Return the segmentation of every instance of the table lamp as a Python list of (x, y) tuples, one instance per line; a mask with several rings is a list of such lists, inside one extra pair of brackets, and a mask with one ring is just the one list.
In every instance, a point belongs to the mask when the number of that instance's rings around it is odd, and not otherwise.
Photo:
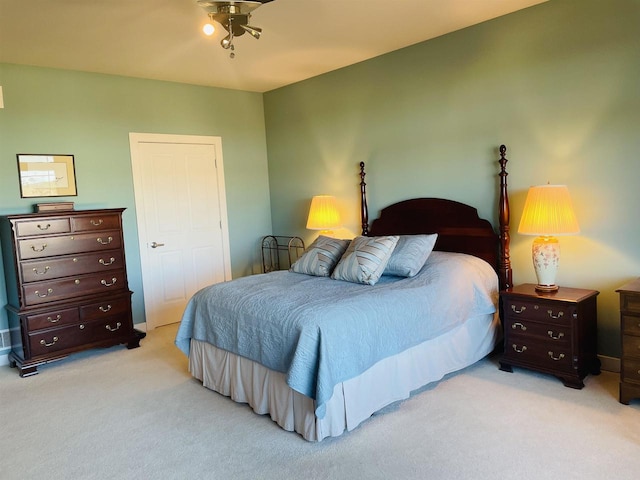
[(578, 234), (580, 230), (573, 208), (568, 188), (564, 185), (543, 185), (531, 187), (528, 192), (521, 220), (518, 229), (518, 233), (537, 236), (532, 245), (532, 257), (538, 283), (535, 290), (546, 292), (556, 291), (558, 287), (555, 282), (560, 256), (559, 242), (556, 236)]
[(306, 229), (320, 230), (320, 234), (327, 235), (332, 235), (332, 229), (341, 227), (340, 217), (335, 197), (327, 195), (319, 195), (312, 198)]

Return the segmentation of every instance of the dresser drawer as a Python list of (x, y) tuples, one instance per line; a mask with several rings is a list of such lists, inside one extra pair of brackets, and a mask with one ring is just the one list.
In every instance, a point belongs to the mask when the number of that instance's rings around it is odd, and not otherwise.
[(508, 316), (505, 320), (505, 335), (510, 340), (518, 338), (525, 339), (541, 340), (546, 341), (549, 346), (558, 344), (563, 345), (570, 345), (571, 339), (571, 328), (563, 325), (558, 325), (532, 321), (525, 318), (515, 318)]
[(640, 317), (633, 316), (621, 314), (622, 322), (622, 329), (624, 333), (629, 334), (636, 335), (640, 335)]
[(18, 241), (18, 251), (22, 260), (48, 257), (52, 256), (97, 251), (103, 251), (111, 249), (119, 249), (122, 245), (119, 231), (110, 230), (110, 231), (60, 236), (45, 237), (34, 239), (24, 239)]
[(120, 216), (116, 214), (95, 214), (97, 215), (85, 216), (78, 216), (71, 219), (72, 230), (75, 232), (84, 231), (111, 230), (120, 228)]
[(125, 278), (125, 274), (123, 270), (118, 270), (102, 273), (72, 277), (42, 282), (34, 282), (23, 285), (23, 293), (24, 303), (28, 306), (32, 306), (72, 298), (76, 298), (84, 295), (117, 291), (127, 288)]
[(504, 358), (512, 360), (518, 364), (527, 364), (533, 366), (537, 369), (541, 369), (549, 371), (573, 373), (573, 364), (571, 356), (571, 351), (569, 347), (560, 345), (550, 345), (546, 342), (542, 342), (534, 341), (520, 337), (508, 338), (508, 343), (505, 341), (505, 349)]
[(623, 343), (623, 350), (624, 362), (627, 358), (632, 357), (640, 359), (640, 336), (623, 335), (622, 339)]
[(20, 221), (16, 222), (15, 228), (17, 237), (20, 237), (49, 234), (66, 233), (71, 231), (70, 222), (69, 218), (55, 218), (53, 219), (41, 218), (36, 220)]
[(32, 332), (36, 330), (78, 323), (80, 318), (78, 308), (66, 308), (68, 309), (53, 310), (47, 313), (31, 315), (26, 316), (27, 323), (29, 332)]
[(131, 332), (131, 328), (127, 325), (126, 321), (111, 318), (100, 321), (90, 322), (35, 332), (29, 334), (29, 345), (32, 356), (46, 355), (55, 352), (79, 350), (91, 344), (110, 341), (117, 343), (119, 339), (127, 337)]
[(625, 359), (623, 363), (622, 370), (622, 382), (629, 382), (640, 383), (640, 360), (632, 359)]
[(86, 305), (80, 307), (80, 317), (82, 321), (88, 321), (100, 319), (113, 316), (119, 316), (130, 313), (130, 300), (129, 296), (116, 298), (103, 300), (103, 301)]
[(112, 250), (104, 252), (92, 253), (38, 260), (24, 261), (20, 265), (23, 280), (25, 283), (76, 275), (119, 269), (124, 269), (123, 255), (121, 250)]
[(549, 322), (562, 325), (571, 325), (572, 317), (576, 312), (575, 306), (564, 304), (559, 302), (547, 303), (533, 300), (513, 298), (507, 298), (504, 303), (505, 314), (513, 319), (520, 318)]

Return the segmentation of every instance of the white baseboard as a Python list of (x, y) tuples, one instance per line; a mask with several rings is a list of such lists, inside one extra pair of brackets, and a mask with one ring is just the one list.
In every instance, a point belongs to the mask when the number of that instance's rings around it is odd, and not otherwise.
[[(600, 355), (598, 357), (601, 362), (601, 369), (605, 371), (616, 373), (620, 373), (620, 360), (619, 358)], [(0, 354), (0, 366), (5, 366), (9, 364), (8, 358), (8, 354)], [(146, 323), (140, 323), (133, 326), (140, 331), (147, 332)]]
[(618, 358), (599, 355), (598, 357), (601, 362), (601, 369), (605, 371), (616, 373), (620, 373), (620, 359)]

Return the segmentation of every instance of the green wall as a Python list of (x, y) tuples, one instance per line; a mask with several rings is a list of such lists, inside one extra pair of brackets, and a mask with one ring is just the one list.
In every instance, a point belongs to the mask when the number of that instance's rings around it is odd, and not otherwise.
[[(19, 198), (15, 153), (74, 153), (79, 195), (71, 198), (79, 208), (124, 206), (127, 261), (136, 323), (145, 321), (128, 138), (129, 132), (222, 136), (223, 142), (233, 277), (249, 274), (257, 268), (259, 236), (269, 233), (313, 237), (304, 227), (311, 196), (322, 193), (337, 195), (343, 209), (345, 228), (337, 233), (348, 237), (359, 232), (358, 162), (366, 161), (371, 215), (390, 203), (412, 197), (428, 196), (452, 198), (478, 207), (480, 214), (496, 223), (498, 144), (508, 145), (512, 218), (511, 252), (515, 283), (536, 281), (529, 254), (532, 238), (516, 234), (527, 187), (547, 182), (568, 184), (582, 229), (580, 236), (561, 238), (563, 253), (558, 280), (561, 285), (599, 289), (599, 352), (618, 357), (620, 338), (616, 287), (640, 274), (640, 223), (636, 221), (640, 195), (638, 186), (640, 105), (640, 2), (636, 0), (553, 0), (537, 6), (262, 95), (245, 92), (95, 74), (0, 64), (0, 83), (4, 90), (5, 109), (0, 109), (0, 214), (31, 211), (33, 200)], [(0, 305), (5, 304), (4, 280), (0, 278)], [(0, 329), (6, 328), (6, 317), (0, 312)]]
[(581, 227), (581, 235), (561, 238), (562, 254), (558, 284), (599, 290), (599, 353), (619, 357), (620, 347), (617, 287), (640, 274), (639, 170), (640, 134), (640, 2), (636, 0), (553, 0), (531, 8), (270, 92), (264, 95), (273, 233), (300, 235), (309, 242), (314, 235), (304, 229), (308, 207), (313, 194), (336, 194), (346, 217), (343, 236), (359, 233), (358, 162), (366, 162), (370, 213), (374, 218), (381, 207), (406, 198), (426, 196), (452, 198), (478, 207), (480, 215), (497, 223), (498, 145), (507, 144), (511, 212), (511, 253), (515, 283), (536, 282), (530, 256), (532, 238), (516, 234), (528, 186), (550, 182), (568, 184)]
[[(112, 207), (125, 207), (124, 226), (129, 283), (133, 292), (134, 323), (145, 322), (139, 250), (129, 143), (129, 132), (221, 136), (222, 140), (229, 225), (232, 274), (236, 277), (252, 273), (258, 263), (257, 246), (260, 237), (271, 232), (263, 100), (262, 94), (88, 73), (0, 64), (0, 83), (3, 87), (5, 108), (0, 110), (0, 214), (32, 212), (32, 205), (47, 199), (20, 199), (16, 153), (62, 153), (75, 155), (78, 196), (53, 199), (74, 201), (77, 209)], [(0, 277), (0, 305), (6, 305), (4, 278)], [(8, 328), (5, 311), (0, 309), (0, 330)]]

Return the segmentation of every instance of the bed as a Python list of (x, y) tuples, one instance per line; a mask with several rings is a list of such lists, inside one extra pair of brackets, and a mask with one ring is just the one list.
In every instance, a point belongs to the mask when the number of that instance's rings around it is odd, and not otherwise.
[(428, 198), (410, 199), (384, 208), (369, 227), (364, 163), (360, 163), (362, 234), (351, 241), (318, 237), (290, 270), (249, 276), (203, 288), (192, 297), (185, 310), (176, 337), (176, 345), (189, 357), (189, 371), (203, 386), (251, 407), (257, 414), (268, 414), (282, 429), (298, 432), (305, 440), (318, 441), (351, 431), (383, 407), (409, 397), (412, 392), (448, 374), (466, 368), (491, 353), (500, 337), (498, 291), (511, 285), (511, 269), (509, 257), (509, 211), (506, 176), (506, 146), (500, 147), (499, 232), (495, 233), (489, 221), (479, 218), (475, 208), (452, 200)]

